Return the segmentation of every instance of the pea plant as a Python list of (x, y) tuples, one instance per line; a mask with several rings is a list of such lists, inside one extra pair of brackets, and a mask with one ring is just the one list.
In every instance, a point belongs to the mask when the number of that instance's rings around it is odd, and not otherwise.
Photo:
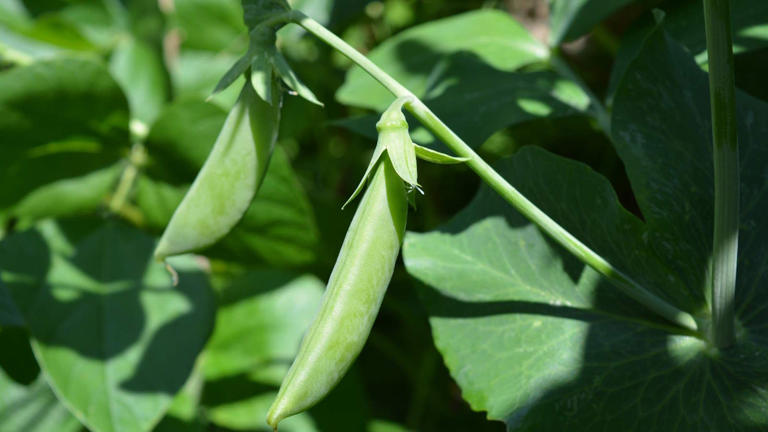
[[(644, 1), (620, 0), (549, 0), (546, 43), (525, 27), (528, 15), (511, 15), (515, 2), (348, 2), (344, 0), (181, 0), (11, 1), (0, 6), (0, 431), (354, 431), (469, 430), (486, 431), (759, 431), (768, 429), (768, 230), (762, 218), (768, 209), (768, 95), (763, 76), (768, 43), (768, 3), (756, 0)], [(577, 62), (592, 42), (610, 58), (610, 79), (590, 77)], [(364, 55), (366, 30), (382, 41)], [(617, 17), (631, 21), (617, 37)]]

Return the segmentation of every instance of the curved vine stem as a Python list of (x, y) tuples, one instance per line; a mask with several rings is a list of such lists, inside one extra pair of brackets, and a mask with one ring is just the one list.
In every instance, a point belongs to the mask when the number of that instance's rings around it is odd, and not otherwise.
[(436, 116), (420, 99), (366, 57), (316, 21), (298, 11), (293, 11), (293, 21), (347, 57), (363, 69), (392, 93), (395, 97), (406, 99), (405, 107), (423, 124), (459, 156), (467, 159), (466, 163), (482, 180), (498, 193), (517, 210), (551, 237), (555, 241), (582, 261), (603, 275), (626, 294), (664, 318), (694, 332), (697, 332), (697, 324), (691, 315), (675, 307), (646, 289), (611, 264), (576, 238), (537, 207), (509, 183), (489, 165), (468, 145)]

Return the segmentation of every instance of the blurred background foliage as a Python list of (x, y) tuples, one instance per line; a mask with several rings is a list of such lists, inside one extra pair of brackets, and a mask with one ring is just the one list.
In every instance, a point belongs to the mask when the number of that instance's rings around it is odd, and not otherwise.
[[(96, 224), (117, 222), (124, 229), (159, 235), (199, 168), (237, 94), (237, 85), (207, 100), (218, 79), (248, 47), (239, 0), (3, 0), (0, 11), (0, 236), (12, 237), (48, 218)], [(285, 99), (278, 147), (260, 195), (237, 228), (199, 260), (216, 298), (217, 312), (211, 336), (190, 377), (156, 429), (164, 431), (264, 430), (263, 415), (316, 307), (353, 212), (339, 210), (361, 177), (375, 144), (371, 108), (380, 108), (376, 91), (350, 71), (351, 62), (294, 26), (281, 29), (279, 45), (299, 75), (326, 106), (322, 108), (290, 95)], [(600, 100), (609, 100), (617, 79), (616, 71), (653, 20), (651, 8), (667, 10), (670, 28), (704, 64), (702, 40), (689, 8), (700, 6), (698, 1), (660, 0), (624, 1), (581, 29), (559, 24), (554, 14), (565, 13), (541, 0), (294, 0), (293, 5), (323, 23), (363, 53), (378, 51), (381, 66), (421, 83), (426, 101), (491, 162), (531, 144), (585, 163), (610, 180), (625, 207), (639, 215), (623, 165), (599, 124), (586, 113), (587, 98), (576, 85), (552, 76), (535, 58), (513, 67), (537, 79), (510, 89), (509, 103), (520, 102), (520, 94), (529, 90), (538, 104), (473, 113), (484, 101), (456, 97), (512, 78), (499, 72), (520, 59), (500, 52), (484, 59), (481, 41), (470, 56), (450, 47), (464, 36), (450, 32), (424, 37), (404, 32), (425, 23), (479, 9), (498, 10), (515, 18), (527, 29), (525, 37), (544, 48), (555, 38), (566, 60)], [(412, 280), (399, 265), (369, 341), (351, 373), (330, 397), (311, 411), (285, 423), (285, 431), (502, 431), (505, 426), (469, 409), (433, 345), (428, 320)], [(82, 427), (57, 400), (36, 366), (55, 342), (39, 337), (22, 305), (11, 305), (3, 294), (0, 307), (0, 431), (78, 430)], [(409, 216), (408, 230), (429, 231), (448, 220), (471, 201), (480, 182), (466, 167), (423, 165), (419, 168), (425, 193)], [(768, 48), (744, 38), (745, 53), (736, 57), (739, 88), (768, 101)], [(61, 241), (55, 229), (41, 229), (48, 244), (80, 249), (68, 221)], [(80, 412), (76, 400), (51, 370), (49, 374), (73, 412)], [(437, 145), (425, 131), (413, 128), (417, 141)], [(501, 89), (491, 86), (487, 98), (506, 97)], [(27, 251), (22, 257), (32, 260), (48, 255)], [(541, 102), (535, 86), (555, 99)], [(79, 413), (90, 426), (99, 423), (92, 415)], [(88, 321), (83, 328), (108, 322)], [(198, 355), (191, 347), (186, 362)], [(418, 70), (420, 60), (429, 70)]]

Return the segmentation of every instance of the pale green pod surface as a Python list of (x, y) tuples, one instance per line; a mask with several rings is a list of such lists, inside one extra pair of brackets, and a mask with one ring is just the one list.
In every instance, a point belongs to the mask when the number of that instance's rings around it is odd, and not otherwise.
[(342, 378), (364, 346), (393, 273), (404, 234), (407, 214), (407, 202), (404, 184), (393, 168), (386, 154), (380, 162), (349, 227), (326, 289), (321, 310), (303, 340), (299, 352), (282, 384), (277, 397), (268, 413), (267, 422), (274, 430), (282, 419), (306, 410), (326, 396)]
[[(271, 105), (259, 98), (250, 84), (246, 82), (235, 105), (231, 110), (207, 159), (187, 193), (175, 211), (155, 251), (155, 257), (161, 261), (168, 256), (191, 252), (211, 245), (228, 233), (244, 215), (264, 177), (277, 135), (280, 111), (279, 96)], [(273, 94), (280, 95), (276, 89)]]

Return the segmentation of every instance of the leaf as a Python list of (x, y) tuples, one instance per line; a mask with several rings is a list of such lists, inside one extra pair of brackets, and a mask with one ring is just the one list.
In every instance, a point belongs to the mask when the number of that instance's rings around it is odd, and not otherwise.
[(242, 76), (251, 64), (251, 59), (247, 54), (244, 56), (239, 58), (223, 76), (216, 85), (212, 93), (215, 94), (220, 92), (231, 86), (235, 81)]
[[(428, 285), (421, 292), (430, 316), (435, 342), (464, 396), (474, 409), (488, 411), (489, 418), (505, 421), (509, 430), (603, 430), (646, 431), (662, 427), (678, 431), (722, 430), (753, 431), (768, 427), (768, 315), (768, 292), (757, 287), (765, 286), (768, 228), (759, 222), (768, 209), (765, 183), (768, 152), (761, 143), (768, 134), (768, 105), (740, 94), (739, 99), (743, 194), (742, 242), (740, 250), (737, 306), (740, 329), (737, 345), (716, 353), (701, 339), (682, 334), (617, 292), (616, 288), (554, 244), (486, 187), (471, 205), (438, 232), (407, 235), (403, 257), (409, 272)], [(709, 133), (707, 79), (687, 53), (659, 31), (650, 36), (618, 89), (613, 114), (614, 141), (627, 169), (644, 221), (623, 210), (606, 180), (580, 164), (528, 146), (500, 164), (499, 172), (538, 206), (593, 249), (648, 288), (706, 321), (703, 279), (711, 243), (712, 177)]]
[(64, 179), (52, 182), (33, 191), (20, 200), (10, 211), (14, 216), (24, 219), (37, 220), (49, 217), (66, 217), (90, 213), (102, 206), (107, 198), (111, 193), (125, 165), (119, 163), (114, 165), (85, 175), (81, 177)]
[(594, 26), (621, 8), (635, 0), (549, 0), (550, 8), (550, 45), (556, 46), (564, 42), (571, 41), (591, 31)]
[(314, 276), (308, 275), (299, 276), (279, 271), (262, 270), (246, 272), (235, 277), (217, 277), (214, 282), (218, 292), (219, 302), (215, 331), (207, 347), (204, 371), (206, 379), (212, 380), (248, 372), (258, 372), (262, 381), (278, 386), (297, 351), (301, 338), (319, 309), (325, 285)]
[(434, 84), (424, 96), (425, 102), (443, 122), (450, 125), (453, 130), (473, 147), (477, 148), (494, 133), (508, 126), (540, 118), (557, 118), (585, 113), (589, 105), (588, 97), (575, 83), (559, 76), (553, 71), (510, 72), (496, 69), (478, 57), (460, 52), (445, 59), (445, 68), (433, 75)]
[(206, 279), (189, 259), (182, 258), (171, 262), (180, 272), (179, 286), (174, 288), (164, 267), (152, 259), (153, 239), (135, 230), (113, 222), (94, 225), (93, 221), (80, 219), (77, 223), (43, 223), (40, 228), (7, 236), (0, 245), (0, 277), (11, 292), (25, 319), (32, 338), (32, 345), (40, 365), (60, 399), (93, 431), (149, 431), (161, 417), (190, 374), (194, 362), (210, 334), (213, 322), (213, 305)]
[[(509, 72), (496, 69), (477, 57), (466, 53), (458, 53), (444, 57), (442, 67), (433, 74), (431, 88), (421, 97), (438, 117), (474, 148), (478, 148), (494, 133), (506, 127), (542, 118), (559, 118), (587, 113), (589, 98), (574, 82), (560, 76), (553, 71), (543, 70), (524, 72)], [(373, 136), (375, 117), (366, 116), (337, 121), (333, 123), (365, 136)], [(414, 126), (410, 133), (416, 141), (433, 147), (436, 143), (435, 138), (415, 121), (408, 122)]]
[(125, 37), (115, 48), (110, 59), (110, 71), (124, 90), (128, 98), (132, 117), (150, 126), (159, 113), (168, 96), (165, 69), (161, 57), (150, 44), (134, 37)]
[(17, 383), (24, 385), (29, 385), (39, 376), (40, 370), (31, 348), (28, 333), (23, 327), (2, 327), (0, 330), (0, 345), (7, 354), (0, 358), (0, 368), (9, 378)]
[(292, 69), (283, 55), (279, 52), (275, 51), (273, 59), (274, 64), (278, 73), (288, 87), (295, 91), (297, 95), (310, 102), (323, 107), (323, 103), (319, 101), (312, 91), (300, 80)]
[[(36, 60), (49, 59), (70, 52), (97, 52), (100, 47), (96, 45), (86, 37), (82, 30), (87, 30), (88, 26), (68, 17), (70, 10), (76, 8), (71, 6), (62, 10), (44, 14), (35, 19), (21, 13), (16, 15), (0, 10), (0, 45), (11, 49)], [(89, 9), (95, 12), (101, 8), (97, 5), (79, 6), (80, 10)]]
[(242, 9), (240, 0), (181, 0), (174, 2), (174, 17), (183, 37), (182, 47), (186, 49), (207, 51), (215, 53), (225, 50), (245, 51), (247, 41), (245, 35), (247, 29), (243, 21)]
[(366, 170), (356, 188), (351, 195), (347, 200), (342, 206), (342, 210), (352, 201), (363, 191), (364, 187), (372, 173), (374, 168), (386, 149), (384, 145), (377, 142), (377, 144), (375, 148)]
[[(233, 429), (260, 430), (266, 427), (265, 417), (281, 382), (298, 350), (301, 339), (320, 307), (325, 285), (313, 275), (299, 275), (271, 270), (254, 270), (232, 275), (217, 275), (214, 281), (219, 300), (216, 329), (206, 350), (204, 371), (207, 380), (204, 402), (211, 421), (218, 425)], [(280, 424), (280, 430), (289, 432), (326, 430), (343, 431), (359, 431), (366, 422), (359, 380), (353, 374), (323, 402), (309, 412), (291, 418)], [(348, 410), (342, 419), (337, 413)]]
[(225, 52), (217, 53), (213, 52), (187, 49), (182, 48), (177, 59), (169, 68), (171, 79), (172, 91), (175, 101), (188, 101), (192, 100), (199, 101), (207, 99), (224, 109), (228, 109), (233, 106), (245, 81), (243, 77), (239, 76), (235, 79), (236, 83), (218, 93), (214, 91), (221, 78), (236, 61), (243, 56), (236, 54)]
[[(240, 223), (217, 244), (202, 253), (214, 257), (247, 263), (264, 262), (281, 267), (301, 265), (313, 260), (318, 237), (313, 211), (305, 192), (292, 168), (284, 151), (277, 145), (262, 185)], [(174, 104), (168, 107), (153, 126), (146, 143), (149, 159), (146, 172), (138, 178), (135, 199), (144, 217), (144, 222), (148, 228), (159, 231), (165, 228), (173, 212), (205, 160), (224, 121), (225, 113), (214, 105), (191, 101)]]
[(0, 369), (0, 430), (7, 431), (42, 432), (56, 431), (67, 432), (76, 432), (81, 430), (81, 425), (56, 398), (43, 377), (39, 376), (35, 382), (27, 386), (16, 384)]
[(161, 421), (153, 430), (153, 432), (204, 432), (206, 427), (205, 421), (200, 411), (200, 401), (204, 385), (200, 364), (203, 363), (199, 360), (183, 388), (174, 398), (165, 416)]
[[(707, 65), (706, 42), (704, 24), (703, 9), (700, 2), (681, 2), (665, 5), (663, 26), (668, 35), (685, 46), (694, 56), (699, 65)], [(745, 0), (731, 0), (731, 12), (734, 43), (733, 48), (735, 54), (757, 51), (768, 47), (768, 3)], [(644, 39), (654, 31), (656, 24), (649, 15), (646, 19), (626, 33), (623, 39), (612, 70), (608, 94), (613, 96), (629, 65), (643, 47)]]
[(11, 295), (0, 279), (0, 327), (12, 327), (10, 326), (20, 327), (24, 326), (24, 320), (13, 301)]
[[(494, 68), (505, 71), (513, 71), (523, 66), (545, 60), (549, 56), (546, 47), (539, 43), (516, 21), (504, 12), (486, 9), (467, 13), (435, 21), (409, 29), (387, 40), (369, 54), (371, 60), (420, 98), (430, 88), (431, 76), (440, 70), (443, 58), (460, 51), (468, 51)], [(363, 71), (353, 67), (349, 72), (346, 81), (336, 94), (337, 101), (345, 104), (369, 108), (382, 113), (395, 98)]]
[(417, 157), (428, 162), (439, 164), (459, 164), (468, 161), (470, 158), (462, 157), (456, 157), (439, 152), (417, 144), (414, 144), (415, 151)]
[[(646, 220), (661, 231), (654, 240), (658, 253), (667, 255), (678, 264), (680, 274), (686, 276), (689, 285), (704, 291), (706, 283), (704, 276), (712, 249), (713, 179), (711, 129), (707, 77), (685, 51), (659, 28), (648, 37), (642, 50), (630, 67), (616, 94), (613, 118), (614, 129), (613, 138), (617, 151), (627, 166), (627, 172)], [(764, 245), (768, 235), (762, 222), (768, 203), (765, 177), (768, 154), (763, 144), (768, 132), (768, 105), (743, 93), (737, 92), (737, 117), (739, 122), (741, 205), (738, 296), (743, 299), (754, 297), (761, 282), (768, 253)], [(652, 86), (647, 84), (662, 75), (666, 78)], [(668, 169), (673, 169), (676, 175), (670, 178)], [(668, 211), (661, 211), (662, 202)]]
[[(128, 149), (130, 142), (128, 131), (128, 106), (121, 90), (101, 64), (90, 60), (65, 58), (38, 62), (25, 67), (17, 67), (0, 73), (0, 128), (3, 138), (3, 156), (0, 161), (0, 208), (7, 209), (27, 198), (20, 211), (34, 213), (36, 217), (62, 213), (53, 203), (43, 203), (29, 194), (35, 192), (42, 197), (54, 190), (62, 194), (57, 197), (67, 208), (67, 213), (92, 210), (101, 200), (80, 188), (90, 186), (95, 191), (104, 191), (112, 184), (112, 178), (101, 170), (113, 165)], [(46, 193), (43, 187), (50, 187)]]

